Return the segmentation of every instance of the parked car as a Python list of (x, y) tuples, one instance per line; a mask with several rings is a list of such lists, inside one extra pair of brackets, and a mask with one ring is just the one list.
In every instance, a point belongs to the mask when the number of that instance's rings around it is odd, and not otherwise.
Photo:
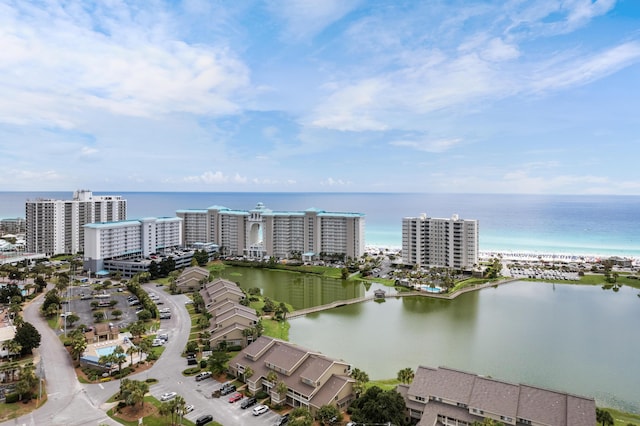
[(194, 405), (190, 404), (185, 406), (184, 413), (188, 413), (194, 410)]
[(212, 373), (208, 371), (203, 372), (199, 373), (195, 376), (195, 380), (198, 381), (204, 380), (210, 377), (211, 377)]
[(253, 410), (253, 414), (254, 416), (258, 416), (262, 414), (267, 412), (270, 409), (265, 405), (257, 405)]
[(191, 353), (189, 354), (187, 354), (187, 364), (190, 365), (194, 365), (198, 363), (197, 359), (195, 354)]
[(289, 413), (287, 413), (283, 415), (276, 421), (275, 426), (284, 426), (287, 424), (288, 424), (289, 417)]
[(221, 389), (220, 394), (224, 396), (236, 391), (236, 386), (232, 384), (224, 384)]
[(203, 415), (197, 418), (195, 424), (197, 426), (203, 426), (213, 421), (213, 418), (211, 414), (205, 414), (207, 415)]
[(241, 402), (241, 408), (244, 409), (245, 409), (254, 405), (257, 403), (257, 399), (254, 397), (250, 397), (245, 399)]
[(228, 398), (229, 403), (234, 403), (242, 399), (243, 397), (243, 395), (241, 393), (237, 392), (232, 395)]
[(176, 397), (177, 396), (177, 392), (168, 392), (163, 394), (162, 394), (160, 398), (161, 401), (167, 401), (172, 399)]

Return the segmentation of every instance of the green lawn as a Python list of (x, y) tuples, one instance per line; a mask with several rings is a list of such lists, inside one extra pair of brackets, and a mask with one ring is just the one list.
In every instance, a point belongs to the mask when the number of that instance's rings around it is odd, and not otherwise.
[(264, 328), (263, 335), (272, 337), (287, 341), (289, 340), (289, 334), (290, 324), (286, 321), (282, 322), (263, 318), (262, 320), (262, 324)]
[(636, 425), (640, 425), (640, 414), (627, 413), (608, 408), (603, 408), (610, 412), (615, 421), (614, 426), (626, 426), (630, 424)]
[[(160, 416), (158, 414), (154, 414), (143, 418), (143, 424), (146, 426), (166, 426), (168, 423), (168, 417)], [(139, 424), (137, 420), (135, 421), (125, 421), (119, 418), (114, 415), (114, 410), (112, 409), (107, 412), (108, 416), (119, 423), (128, 426), (136, 426)], [(145, 403), (149, 403), (159, 408), (162, 403), (155, 398), (151, 396), (146, 396), (144, 399)], [(189, 426), (194, 426), (194, 423), (184, 418), (182, 420), (182, 425)], [(216, 426), (214, 425), (222, 426), (215, 422), (210, 424)]]

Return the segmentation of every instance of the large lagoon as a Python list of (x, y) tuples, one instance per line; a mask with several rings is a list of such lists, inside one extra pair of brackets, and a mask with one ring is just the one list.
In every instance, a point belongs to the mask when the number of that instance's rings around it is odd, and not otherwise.
[[(586, 286), (518, 281), (506, 285), (465, 294), (451, 301), (423, 297), (389, 298), (383, 303), (370, 301), (341, 307), (291, 320), (290, 341), (333, 357), (340, 358), (367, 372), (372, 379), (394, 378), (398, 370), (406, 367), (429, 366), (447, 366), (512, 382), (530, 384), (595, 397), (598, 404), (640, 413), (640, 300), (637, 289), (623, 287), (620, 291), (604, 290), (597, 286)], [(222, 275), (247, 287), (260, 287), (265, 295), (277, 300), (292, 303), (297, 309), (370, 294), (377, 285), (372, 286), (294, 273), (237, 268), (228, 268)]]

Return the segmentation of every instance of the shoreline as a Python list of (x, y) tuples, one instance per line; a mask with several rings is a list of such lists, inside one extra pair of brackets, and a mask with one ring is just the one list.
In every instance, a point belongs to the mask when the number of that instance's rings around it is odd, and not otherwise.
[[(488, 260), (497, 256), (502, 259), (512, 261), (535, 262), (541, 261), (546, 262), (579, 263), (598, 263), (605, 259), (616, 258), (630, 260), (634, 266), (640, 266), (640, 256), (636, 255), (624, 254), (612, 255), (614, 254), (598, 254), (551, 252), (500, 250), (479, 250), (479, 258), (481, 261)], [(381, 251), (386, 253), (399, 254), (402, 247), (372, 244), (365, 246), (365, 252), (373, 254)]]

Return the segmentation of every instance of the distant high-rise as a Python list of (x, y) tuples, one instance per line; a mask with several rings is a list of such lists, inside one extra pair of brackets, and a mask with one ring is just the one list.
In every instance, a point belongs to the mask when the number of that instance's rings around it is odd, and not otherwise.
[(471, 269), (478, 263), (479, 249), (479, 228), (477, 220), (463, 220), (454, 214), (450, 219), (442, 218), (429, 218), (425, 213), (418, 217), (404, 217), (402, 223), (402, 255), (404, 264), (433, 267), (444, 267), (465, 270)]
[(364, 254), (364, 233), (365, 215), (360, 213), (328, 212), (312, 208), (304, 211), (272, 211), (259, 202), (253, 210), (234, 210), (219, 206), (213, 206), (206, 209), (180, 210), (175, 214), (183, 220), (183, 245), (190, 246), (196, 243), (216, 243), (220, 248), (220, 252), (226, 255), (237, 255), (252, 258), (272, 257), (281, 258), (291, 258), (297, 254), (305, 258), (318, 258), (322, 255), (358, 258)]
[(75, 254), (84, 250), (84, 233), (83, 224), (126, 220), (126, 200), (119, 196), (108, 195), (94, 196), (90, 190), (78, 190), (74, 192), (72, 200), (62, 200), (46, 199), (26, 200), (26, 248), (27, 252), (50, 255), (61, 254)]

